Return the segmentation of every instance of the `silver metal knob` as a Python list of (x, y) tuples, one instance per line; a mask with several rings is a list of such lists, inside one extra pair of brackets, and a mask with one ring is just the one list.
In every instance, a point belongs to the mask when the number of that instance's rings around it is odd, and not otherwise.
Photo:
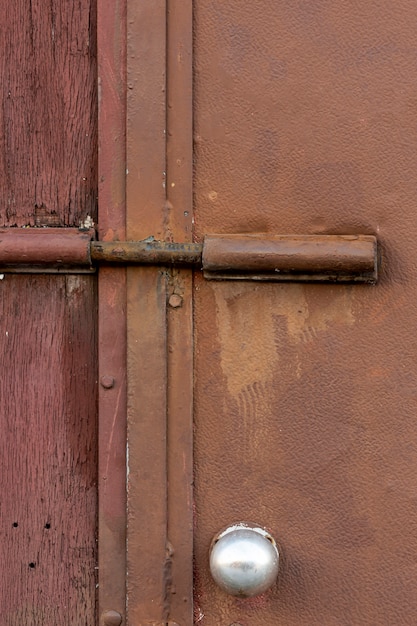
[(234, 596), (249, 597), (261, 594), (271, 587), (275, 582), (277, 577), (279, 564), (279, 553), (274, 539), (267, 531), (257, 525), (241, 522), (230, 526), (218, 534), (212, 541), (210, 552), (210, 568), (212, 576), (221, 589)]

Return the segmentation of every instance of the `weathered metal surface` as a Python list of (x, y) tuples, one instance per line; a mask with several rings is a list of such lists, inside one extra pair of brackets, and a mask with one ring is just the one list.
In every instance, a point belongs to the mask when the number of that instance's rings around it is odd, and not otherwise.
[(159, 241), (145, 241), (135, 242), (131, 241), (104, 242), (93, 242), (91, 245), (91, 256), (94, 263), (116, 263), (131, 264), (201, 266), (202, 248), (202, 244), (195, 244), (187, 242), (182, 243)]
[(204, 237), (202, 261), (205, 278), (217, 279), (287, 280), (316, 281), (349, 281), (375, 283), (377, 278), (377, 242), (374, 236), (346, 236), (312, 235), (308, 236), (234, 235), (213, 235)]
[[(98, 271), (99, 295), (99, 445), (99, 462), (98, 466), (99, 486), (98, 545), (98, 613), (100, 626), (107, 626), (126, 622), (126, 412), (127, 408), (126, 387), (126, 270), (122, 267), (104, 267)], [(97, 0), (99, 108), (98, 128), (99, 138), (99, 214), (98, 235), (101, 240), (111, 241), (125, 238), (125, 152), (126, 148), (125, 129), (126, 80), (125, 75), (126, 53), (126, 2), (122, 0), (113, 3), (106, 0)]]
[(52, 0), (46, 4), (43, 0), (17, 0), (10, 3), (2, 3), (0, 15), (2, 34), (0, 40), (1, 76), (2, 90), (0, 112), (0, 226), (78, 226), (89, 214), (96, 222), (97, 186), (97, 150), (96, 23), (96, 3), (92, 0), (83, 0), (74, 4), (61, 0)]
[(94, 276), (37, 276), (5, 275), (0, 282), (1, 353), (0, 358), (1, 435), (0, 442), (1, 473), (0, 541), (1, 575), (0, 596), (1, 622), (4, 626), (64, 624), (70, 626), (94, 622), (96, 587), (97, 443), (96, 403), (97, 399), (96, 342), (95, 320), (96, 300)]
[[(192, 493), (193, 475), (193, 333), (192, 270), (170, 268), (169, 295), (167, 315), (167, 404), (168, 426), (167, 440), (168, 498), (168, 536), (170, 551), (167, 591), (169, 596), (169, 626), (184, 626), (193, 622), (193, 497)], [(167, 7), (167, 182), (166, 188), (168, 208), (165, 239), (171, 241), (193, 242), (193, 111), (192, 90), (193, 0), (168, 0)]]
[(91, 270), (90, 241), (95, 236), (94, 229), (84, 232), (74, 228), (63, 229), (57, 228), (29, 228), (25, 229), (13, 228), (11, 229), (0, 229), (0, 270), (9, 270), (25, 272), (44, 272), (48, 270), (61, 271), (87, 271)]
[[(377, 234), (383, 252), (378, 284), (371, 289), (360, 285), (324, 285), (209, 282), (195, 276), (195, 506), (196, 623), (206, 626), (238, 624), (254, 626), (371, 625), (414, 624), (417, 608), (415, 555), (417, 551), (417, 508), (415, 481), (417, 466), (417, 371), (416, 201), (417, 137), (415, 126), (415, 29), (417, 5), (406, 1), (350, 2), (214, 2), (195, 2), (195, 229), (199, 240), (207, 233), (232, 232)], [(256, 599), (232, 599), (215, 587), (208, 570), (208, 551), (214, 532), (238, 519), (255, 519), (277, 537), (283, 558), (276, 588)]]
[(98, 540), (98, 596), (100, 624), (104, 623), (105, 611), (115, 611), (125, 618), (126, 588), (126, 402), (126, 269), (102, 268), (99, 272), (99, 306), (98, 310), (99, 328), (99, 428), (98, 439), (99, 443), (98, 480), (99, 489)]
[[(128, 417), (129, 473), (128, 510), (128, 619), (136, 624), (188, 624), (192, 622), (192, 358), (192, 272), (183, 270), (136, 269), (128, 269), (129, 412)], [(183, 241), (179, 255), (198, 254), (192, 262), (196, 264), (201, 256), (201, 247), (192, 245), (192, 2), (172, 0), (168, 2), (143, 2), (128, 8), (128, 63), (127, 234), (129, 239), (143, 239), (150, 234), (162, 241), (169, 254), (163, 261), (171, 265), (173, 240)], [(166, 313), (167, 298), (171, 305)]]
[(167, 537), (167, 414), (166, 315), (166, 278), (164, 272), (150, 268), (128, 269), (128, 324), (127, 328), (128, 348), (128, 499), (127, 553), (128, 565), (127, 591), (128, 595), (128, 623), (146, 624), (153, 621), (159, 624), (167, 622), (168, 612), (167, 581), (170, 553)]
[(53, 229), (0, 229), (0, 270), (28, 272), (51, 271), (87, 271), (92, 269), (92, 264), (163, 265), (203, 267), (205, 277), (212, 279), (227, 279), (329, 281), (375, 282), (377, 277), (377, 242), (374, 236), (328, 236), (214, 235), (205, 237), (203, 244), (185, 242), (181, 243), (149, 240), (139, 241), (117, 241), (113, 242), (91, 241), (95, 235), (94, 230), (84, 232), (77, 229)]
[[(157, 268), (127, 268), (128, 415), (127, 572), (127, 623), (140, 626), (151, 623), (163, 624), (167, 623), (169, 606), (167, 587), (169, 552), (167, 541), (167, 411), (166, 276), (164, 271)], [(151, 234), (164, 241), (164, 218), (167, 214), (166, 197), (166, 0), (146, 0), (139, 3), (127, 3), (127, 156), (126, 201), (127, 239), (140, 240)]]

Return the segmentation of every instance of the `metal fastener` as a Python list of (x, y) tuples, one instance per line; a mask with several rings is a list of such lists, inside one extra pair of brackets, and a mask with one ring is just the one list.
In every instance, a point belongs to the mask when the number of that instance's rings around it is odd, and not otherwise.
[(109, 611), (105, 611), (102, 615), (102, 621), (104, 625), (105, 626), (120, 626), (122, 623), (122, 617), (120, 613), (116, 611), (112, 610), (107, 610)]
[(177, 308), (183, 305), (183, 299), (179, 294), (175, 294), (175, 293), (171, 295), (169, 299), (169, 305), (174, 308)]
[(103, 388), (108, 389), (113, 388), (115, 383), (115, 379), (111, 376), (105, 375), (106, 376), (102, 376), (100, 380), (100, 383)]

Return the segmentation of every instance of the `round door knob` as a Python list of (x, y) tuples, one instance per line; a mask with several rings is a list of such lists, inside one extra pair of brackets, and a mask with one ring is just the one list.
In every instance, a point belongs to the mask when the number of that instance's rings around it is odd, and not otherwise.
[(279, 553), (274, 539), (267, 531), (260, 527), (252, 524), (242, 523), (235, 524), (220, 532), (212, 541), (210, 552), (210, 568), (212, 576), (221, 589), (234, 596), (249, 597), (261, 594), (271, 587), (277, 579), (279, 560)]

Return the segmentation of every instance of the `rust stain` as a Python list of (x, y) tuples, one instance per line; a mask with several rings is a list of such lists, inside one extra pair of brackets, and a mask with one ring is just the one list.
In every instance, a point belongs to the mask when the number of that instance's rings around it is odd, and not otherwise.
[[(255, 288), (251, 285), (239, 283), (220, 283), (213, 289), (216, 301), (217, 323), (221, 347), (221, 362), (223, 372), (227, 380), (228, 390), (232, 397), (237, 398), (243, 391), (256, 383), (266, 385), (273, 381), (280, 358), (289, 356), (280, 354), (271, 339), (275, 333), (275, 321), (278, 316), (284, 318), (289, 339), (295, 344), (310, 342), (315, 340), (319, 333), (324, 332), (334, 324), (352, 325), (354, 321), (351, 298), (352, 291), (335, 287), (330, 298), (316, 303), (314, 299), (308, 297), (308, 287), (297, 284), (268, 288), (264, 286)], [(298, 360), (295, 364), (295, 372), (300, 373), (301, 364)], [(259, 297), (262, 288), (262, 298)]]

